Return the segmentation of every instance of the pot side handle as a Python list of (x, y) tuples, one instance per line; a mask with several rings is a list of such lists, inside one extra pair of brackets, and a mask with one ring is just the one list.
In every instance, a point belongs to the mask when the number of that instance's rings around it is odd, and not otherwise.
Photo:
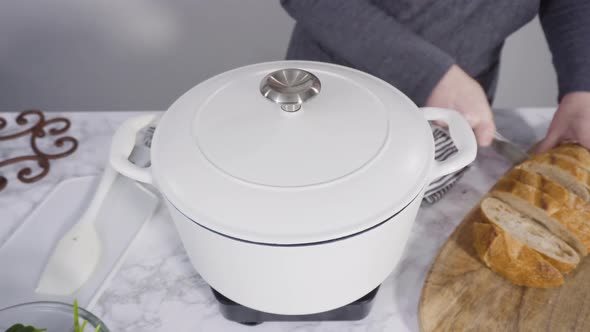
[(455, 172), (468, 165), (475, 160), (477, 153), (477, 143), (473, 131), (464, 117), (456, 111), (448, 109), (435, 107), (422, 107), (423, 116), (429, 121), (436, 120), (444, 122), (448, 125), (450, 135), (458, 151), (458, 152), (449, 158), (443, 161), (436, 161), (431, 175), (433, 179)]
[(148, 114), (135, 117), (125, 120), (117, 130), (112, 140), (110, 154), (110, 164), (116, 171), (134, 180), (145, 183), (152, 184), (153, 181), (151, 171), (151, 167), (142, 168), (132, 163), (128, 159), (136, 141), (136, 136), (141, 129), (147, 126), (156, 118), (157, 114)]

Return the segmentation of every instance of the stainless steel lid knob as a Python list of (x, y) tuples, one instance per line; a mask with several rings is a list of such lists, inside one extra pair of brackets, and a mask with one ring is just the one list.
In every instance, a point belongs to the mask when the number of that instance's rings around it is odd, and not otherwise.
[(293, 68), (288, 68), (275, 71), (264, 77), (260, 85), (260, 90), (263, 96), (276, 103), (281, 105), (282, 110), (288, 112), (295, 112), (301, 109), (301, 104), (315, 96), (321, 91), (321, 82), (316, 76), (309, 72), (304, 70)]

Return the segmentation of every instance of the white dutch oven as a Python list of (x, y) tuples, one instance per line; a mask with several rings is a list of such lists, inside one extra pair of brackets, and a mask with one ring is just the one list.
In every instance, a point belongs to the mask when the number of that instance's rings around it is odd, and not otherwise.
[[(476, 140), (466, 121), (455, 111), (436, 108), (418, 108), (402, 93), (382, 80), (354, 69), (323, 63), (283, 61), (246, 66), (218, 75), (198, 85), (180, 97), (160, 119), (151, 146), (151, 168), (140, 168), (127, 161), (138, 130), (152, 121), (151, 114), (127, 120), (118, 130), (113, 140), (112, 165), (117, 171), (136, 180), (153, 184), (161, 191), (186, 250), (195, 268), (212, 287), (238, 303), (265, 312), (283, 314), (311, 314), (337, 308), (358, 299), (382, 283), (400, 259), (427, 184), (434, 179), (462, 168), (474, 160), (476, 153)], [(427, 119), (447, 122), (458, 153), (444, 162), (435, 162), (433, 137)]]

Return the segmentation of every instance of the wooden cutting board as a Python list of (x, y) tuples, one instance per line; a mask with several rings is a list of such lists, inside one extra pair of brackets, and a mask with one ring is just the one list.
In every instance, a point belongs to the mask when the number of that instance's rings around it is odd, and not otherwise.
[(590, 332), (590, 259), (586, 257), (577, 268), (567, 276), (565, 286), (553, 289), (536, 289), (517, 286), (497, 275), (479, 261), (473, 248), (471, 227), (474, 208), (464, 219), (440, 250), (425, 281), (419, 308), (420, 329), (425, 332), (438, 331), (560, 331), (573, 331)]

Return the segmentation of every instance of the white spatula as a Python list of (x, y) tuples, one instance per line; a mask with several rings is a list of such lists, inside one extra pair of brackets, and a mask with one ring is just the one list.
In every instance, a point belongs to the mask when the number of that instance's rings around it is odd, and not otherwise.
[(48, 261), (42, 274), (36, 291), (43, 294), (62, 295), (70, 295), (76, 291), (89, 279), (100, 259), (102, 249), (100, 239), (95, 227), (95, 220), (102, 204), (111, 187), (119, 174), (107, 163), (97, 189), (86, 211), (82, 217), (59, 241)]
[[(80, 220), (61, 238), (49, 259), (41, 276), (36, 290), (38, 293), (67, 296), (72, 294), (76, 291), (89, 279), (99, 262), (102, 249), (100, 239), (95, 226), (95, 220), (102, 204), (111, 187), (118, 175), (108, 162), (95, 194), (88, 208)], [(129, 157), (130, 161), (141, 167), (147, 167), (150, 163), (149, 153), (152, 139), (159, 117), (155, 117), (150, 124), (139, 132), (132, 152)]]

